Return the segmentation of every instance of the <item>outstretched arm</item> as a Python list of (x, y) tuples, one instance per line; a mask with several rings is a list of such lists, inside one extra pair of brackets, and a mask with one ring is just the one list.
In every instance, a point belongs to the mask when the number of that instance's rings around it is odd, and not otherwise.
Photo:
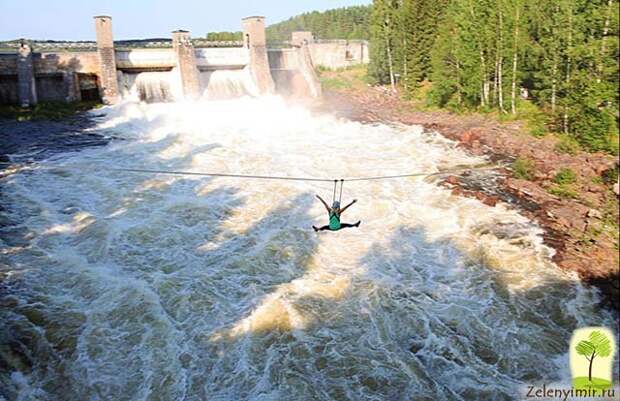
[(353, 201), (344, 207), (340, 210), (340, 214), (342, 214), (344, 211), (357, 202), (357, 199), (354, 199)]
[(322, 203), (328, 212), (330, 211), (330, 209), (326, 202), (317, 194), (316, 196)]

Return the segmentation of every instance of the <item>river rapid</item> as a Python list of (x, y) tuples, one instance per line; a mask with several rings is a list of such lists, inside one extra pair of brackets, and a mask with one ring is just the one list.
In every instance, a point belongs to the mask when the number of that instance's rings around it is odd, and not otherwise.
[(285, 104), (279, 97), (245, 98), (233, 100), (147, 104), (129, 100), (102, 111), (106, 115), (84, 133), (114, 138), (109, 144), (56, 154), (36, 166), (8, 168), (1, 174), (2, 198), (0, 244), (0, 400), (218, 400), (519, 400), (529, 383), (569, 383), (568, 346), (572, 330), (587, 325), (616, 326), (613, 316), (597, 306), (597, 293), (551, 263), (552, 250), (543, 245), (540, 227), (503, 203), (491, 208), (476, 200), (459, 197), (425, 177), (344, 183), (343, 203), (359, 199), (342, 217), (345, 222), (363, 221), (359, 229), (315, 233), (310, 226), (327, 224), (327, 214), (314, 195), (332, 200), (331, 183), (251, 180), (131, 173), (113, 169), (132, 168), (334, 178), (426, 172), (485, 161), (465, 154), (455, 143), (417, 126), (360, 124)]

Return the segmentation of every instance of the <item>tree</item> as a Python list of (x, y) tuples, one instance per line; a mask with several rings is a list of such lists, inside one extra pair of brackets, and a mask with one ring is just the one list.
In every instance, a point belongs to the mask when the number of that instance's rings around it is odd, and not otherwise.
[(368, 73), (370, 77), (375, 83), (384, 84), (389, 83), (393, 88), (395, 85), (395, 66), (394, 59), (398, 57), (398, 53), (395, 51), (398, 41), (396, 36), (399, 31), (397, 27), (396, 9), (398, 2), (393, 0), (375, 0), (372, 10), (370, 28), (370, 43), (371, 61)]
[(606, 357), (610, 355), (611, 351), (611, 345), (610, 341), (605, 334), (597, 330), (595, 330), (590, 333), (588, 340), (583, 340), (578, 343), (576, 347), (577, 354), (584, 356), (589, 362), (589, 367), (588, 380), (592, 383), (592, 368), (595, 357)]
[(348, 8), (308, 13), (269, 27), (268, 31), (287, 37), (293, 29), (311, 29), (319, 37), (341, 38), (368, 37), (370, 41), (370, 61), (368, 75), (372, 83), (399, 86), (406, 97), (414, 96), (422, 81), (430, 81), (429, 103), (453, 109), (509, 112), (518, 117), (520, 88), (526, 89), (533, 114), (544, 115), (545, 131), (562, 132), (573, 137), (587, 150), (618, 153), (618, 128), (620, 120), (619, 69), (619, 17), (617, 0), (374, 0), (372, 6)]

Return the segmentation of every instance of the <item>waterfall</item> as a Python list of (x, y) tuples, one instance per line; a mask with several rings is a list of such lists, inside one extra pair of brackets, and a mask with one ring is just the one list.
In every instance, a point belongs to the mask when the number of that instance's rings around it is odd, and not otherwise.
[(178, 88), (175, 70), (170, 71), (154, 71), (134, 73), (130, 72), (120, 73), (120, 84), (123, 97), (143, 101), (150, 103), (171, 102), (179, 98), (181, 93)]
[(247, 67), (242, 69), (230, 70), (201, 71), (200, 75), (201, 85), (203, 92), (203, 97), (207, 99), (214, 100), (228, 99), (245, 96), (257, 96), (258, 92)]

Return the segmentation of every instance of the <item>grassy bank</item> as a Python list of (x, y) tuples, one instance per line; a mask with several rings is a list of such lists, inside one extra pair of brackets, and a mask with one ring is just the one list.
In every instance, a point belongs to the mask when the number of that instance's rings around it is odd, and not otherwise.
[(358, 65), (346, 68), (341, 68), (333, 70), (320, 67), (316, 69), (322, 86), (325, 90), (345, 90), (360, 89), (368, 85), (367, 76), (367, 65)]
[(86, 102), (72, 102), (68, 103), (62, 102), (41, 102), (33, 107), (23, 108), (18, 106), (6, 105), (0, 106), (0, 118), (20, 121), (43, 120), (60, 120), (76, 114), (76, 113), (98, 108), (103, 104), (95, 101), (88, 101)]

